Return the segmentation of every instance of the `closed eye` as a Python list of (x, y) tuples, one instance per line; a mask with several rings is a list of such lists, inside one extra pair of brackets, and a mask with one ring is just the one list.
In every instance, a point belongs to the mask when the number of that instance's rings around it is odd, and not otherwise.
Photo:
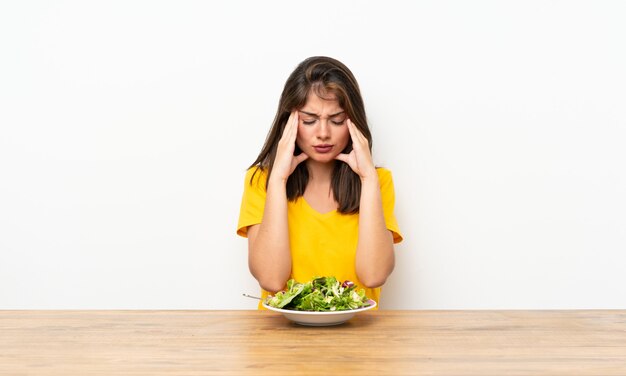
[[(302, 124), (307, 125), (311, 125), (315, 124), (318, 120), (319, 119), (314, 119), (310, 120), (302, 120)], [(331, 123), (338, 126), (341, 125), (343, 125), (345, 121), (345, 118), (339, 121), (337, 120), (331, 120)]]

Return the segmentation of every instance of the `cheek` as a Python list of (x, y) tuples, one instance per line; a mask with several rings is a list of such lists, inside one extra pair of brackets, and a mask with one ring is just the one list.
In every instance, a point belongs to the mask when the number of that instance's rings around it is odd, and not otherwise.
[(338, 144), (341, 145), (341, 149), (343, 150), (348, 144), (350, 140), (350, 135), (347, 126), (344, 126), (340, 128), (338, 136)]

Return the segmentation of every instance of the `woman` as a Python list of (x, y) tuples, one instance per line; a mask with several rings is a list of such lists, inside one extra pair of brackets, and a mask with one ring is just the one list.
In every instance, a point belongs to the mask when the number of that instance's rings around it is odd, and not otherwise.
[(304, 282), (319, 276), (334, 276), (340, 281), (349, 280), (366, 290), (366, 295), (378, 302), (381, 287), (394, 268), (394, 244), (402, 240), (394, 213), (394, 192), (391, 174), (388, 170), (374, 167), (371, 154), (372, 139), (367, 123), (364, 105), (357, 82), (348, 68), (337, 60), (327, 57), (311, 57), (299, 64), (285, 84), (273, 124), (261, 152), (247, 172), (237, 233), (248, 238), (248, 252), (249, 269), (262, 288), (262, 297), (283, 289), (289, 278)]

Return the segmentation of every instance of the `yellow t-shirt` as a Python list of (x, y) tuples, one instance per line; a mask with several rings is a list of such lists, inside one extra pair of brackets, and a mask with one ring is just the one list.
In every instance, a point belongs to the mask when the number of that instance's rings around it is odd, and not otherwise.
[[(295, 201), (288, 201), (288, 224), (292, 263), (291, 278), (299, 282), (306, 282), (316, 277), (327, 276), (334, 276), (340, 281), (350, 280), (361, 288), (364, 288), (356, 276), (355, 259), (358, 236), (359, 214), (342, 214), (335, 210), (322, 214), (311, 207), (302, 196)], [(266, 171), (259, 169), (250, 185), (250, 179), (257, 168), (251, 168), (246, 173), (237, 234), (247, 238), (247, 228), (262, 222), (266, 196)], [(384, 216), (387, 228), (392, 232), (394, 244), (400, 242), (402, 238), (394, 213), (395, 196), (391, 172), (383, 168), (377, 168), (378, 172)], [(365, 289), (366, 296), (378, 302), (381, 288)], [(261, 289), (262, 299), (269, 294)]]

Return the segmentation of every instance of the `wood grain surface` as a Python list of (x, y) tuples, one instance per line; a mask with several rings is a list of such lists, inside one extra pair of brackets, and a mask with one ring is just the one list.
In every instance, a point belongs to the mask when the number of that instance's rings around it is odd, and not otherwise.
[(332, 327), (304, 327), (293, 324), (277, 313), (266, 311), (0, 311), (0, 375), (330, 375), (626, 375), (626, 311), (381, 311), (361, 313), (344, 325)]

